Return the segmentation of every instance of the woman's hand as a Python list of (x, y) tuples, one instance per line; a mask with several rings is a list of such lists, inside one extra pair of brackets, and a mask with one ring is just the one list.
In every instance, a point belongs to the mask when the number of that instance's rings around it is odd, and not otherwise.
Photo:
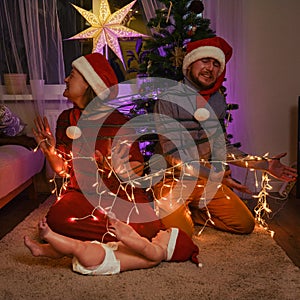
[(121, 178), (128, 178), (129, 174), (133, 174), (132, 168), (130, 160), (131, 156), (129, 153), (130, 145), (125, 143), (117, 142), (114, 148), (112, 148), (112, 142), (109, 138), (107, 145), (107, 156), (104, 156), (99, 150), (95, 150), (95, 158), (100, 168), (108, 170), (114, 169), (112, 170)]
[(34, 136), (35, 139), (40, 148), (43, 152), (44, 153), (48, 151), (49, 151), (53, 152), (55, 147), (55, 139), (53, 136), (52, 132), (51, 132), (49, 123), (46, 117), (41, 118), (39, 115), (34, 121), (36, 128), (32, 129)]
[(55, 173), (62, 177), (66, 177), (68, 169), (67, 165), (64, 161), (63, 158), (57, 155), (55, 149), (55, 143), (56, 145), (55, 139), (50, 129), (49, 123), (46, 117), (41, 118), (39, 115), (34, 121), (36, 127), (33, 131), (35, 139), (39, 147), (42, 151), (50, 164), (51, 168), (53, 169)]

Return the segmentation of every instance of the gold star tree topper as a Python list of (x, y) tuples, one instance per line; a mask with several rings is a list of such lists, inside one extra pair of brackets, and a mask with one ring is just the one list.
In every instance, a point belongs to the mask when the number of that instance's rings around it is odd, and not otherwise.
[(68, 40), (77, 39), (86, 39), (93, 38), (93, 48), (92, 52), (98, 52), (103, 54), (103, 48), (106, 46), (110, 47), (117, 56), (121, 61), (125, 67), (122, 53), (119, 42), (119, 38), (143, 37), (147, 37), (147, 36), (129, 28), (121, 24), (123, 20), (126, 16), (134, 4), (135, 4), (136, 0), (128, 4), (119, 10), (111, 14), (110, 8), (107, 0), (100, 0), (99, 15), (97, 15), (91, 12), (72, 4), (75, 8), (87, 21), (91, 26), (85, 30), (68, 39)]

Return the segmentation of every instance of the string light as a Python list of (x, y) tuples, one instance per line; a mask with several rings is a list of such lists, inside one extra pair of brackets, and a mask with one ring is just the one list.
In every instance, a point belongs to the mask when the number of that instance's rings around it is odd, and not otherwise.
[(271, 210), (269, 206), (267, 201), (268, 191), (272, 189), (272, 187), (269, 182), (270, 182), (270, 180), (267, 173), (265, 171), (262, 175), (261, 186), (261, 190), (257, 196), (252, 196), (257, 199), (257, 204), (255, 208), (254, 209), (255, 214), (255, 218), (259, 225), (269, 232), (273, 238), (274, 232), (270, 230), (264, 218), (265, 216), (269, 217), (269, 215), (271, 212)]
[(37, 152), (37, 151), (42, 143), (45, 142), (47, 142), (47, 138), (46, 138), (42, 140), (38, 143), (38, 144), (34, 149), (33, 151), (36, 152)]
[[(102, 189), (102, 183), (100, 174), (105, 172), (104, 168), (101, 168), (94, 157), (74, 157), (72, 151), (68, 154), (56, 149), (55, 152), (64, 162), (64, 169), (59, 174), (62, 178), (62, 183), (59, 190), (56, 180), (56, 175), (49, 181), (55, 185), (52, 193), (55, 193), (58, 202), (61, 198), (63, 191), (67, 189), (71, 175), (66, 171), (71, 168), (69, 163), (74, 160), (79, 159), (84, 159), (93, 161), (96, 165), (95, 181), (92, 185), (98, 196), (98, 205), (95, 205), (93, 211), (88, 215), (81, 217), (71, 217), (67, 220), (71, 223), (89, 218), (95, 221), (99, 221), (94, 212), (99, 211), (105, 215), (116, 218), (112, 210), (117, 200), (118, 195), (121, 190), (125, 193), (127, 200), (133, 203), (133, 206), (128, 214), (126, 222), (130, 224), (130, 218), (133, 212), (140, 213), (135, 201), (134, 192), (135, 187), (145, 187), (146, 192), (151, 192), (153, 198), (154, 204), (158, 204), (162, 201), (169, 201), (170, 208), (174, 207), (178, 204), (182, 205), (186, 205), (183, 195), (184, 190), (187, 186), (183, 184), (185, 177), (190, 177), (191, 164), (198, 161), (192, 161), (188, 163), (180, 163), (166, 169), (162, 169), (152, 174), (147, 174), (138, 178), (130, 178), (130, 172), (125, 167), (123, 172), (128, 175), (128, 179), (120, 178), (110, 162), (111, 157), (104, 157), (104, 162), (101, 167), (105, 166), (109, 172), (108, 177), (115, 176), (119, 183), (118, 187), (116, 192), (108, 192)], [(255, 218), (259, 225), (269, 232), (273, 236), (274, 233), (268, 229), (268, 225), (263, 218), (271, 212), (267, 201), (268, 191), (272, 189), (267, 173), (264, 171), (261, 181), (261, 191), (252, 197), (257, 199), (257, 204), (254, 210), (255, 214)], [(238, 162), (243, 163), (247, 166), (254, 161), (260, 161), (264, 159), (268, 159), (266, 153), (263, 157), (255, 156), (248, 156), (237, 159), (233, 154), (229, 156), (229, 162)], [(207, 206), (206, 190), (205, 189), (200, 199), (201, 206), (203, 203), (208, 218), (203, 226), (197, 235), (200, 235), (209, 222), (214, 225), (211, 215)], [(156, 197), (152, 184), (155, 177), (162, 177), (163, 186), (162, 186), (159, 198)], [(177, 199), (170, 197), (167, 198), (163, 196), (163, 191), (166, 187), (171, 195), (175, 184), (180, 184), (179, 189), (179, 195)], [(112, 198), (112, 204), (108, 207), (102, 207), (101, 202), (103, 194), (109, 194)], [(202, 159), (200, 161), (202, 165), (216, 163), (220, 163), (226, 166), (228, 162), (218, 161), (206, 161)], [(178, 168), (183, 170), (182, 174), (180, 178), (176, 178), (175, 175)], [(50, 145), (47, 139), (40, 141), (35, 151), (40, 147), (41, 143), (45, 142)], [(166, 178), (167, 174), (172, 176), (172, 185)], [(258, 180), (256, 175), (255, 177), (256, 182), (255, 186), (258, 186)], [(158, 216), (158, 207), (153, 207)], [(109, 230), (107, 225), (107, 233), (114, 236)], [(231, 198), (224, 192), (226, 199)], [(204, 185), (198, 185), (196, 187), (204, 188)], [(128, 141), (124, 141), (123, 144), (129, 145)], [(221, 183), (216, 188), (222, 188)], [(188, 206), (186, 206), (187, 212), (189, 212)]]

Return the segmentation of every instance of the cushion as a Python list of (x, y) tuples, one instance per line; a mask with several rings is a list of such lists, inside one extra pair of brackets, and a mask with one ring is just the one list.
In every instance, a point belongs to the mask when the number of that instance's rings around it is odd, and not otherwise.
[(0, 104), (0, 135), (11, 136), (15, 136), (21, 133), (25, 127), (25, 126), (26, 125), (21, 122), (20, 118), (13, 114), (8, 107), (2, 104), (1, 106)]
[(5, 145), (0, 147), (0, 198), (5, 196), (24, 183), (33, 176), (41, 171), (43, 167), (44, 163), (44, 157), (43, 153), (39, 150), (36, 152), (28, 150), (21, 146), (17, 145)]

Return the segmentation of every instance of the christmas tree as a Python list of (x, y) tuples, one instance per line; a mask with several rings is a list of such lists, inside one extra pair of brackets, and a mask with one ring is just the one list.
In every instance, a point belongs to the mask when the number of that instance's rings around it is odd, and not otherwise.
[(163, 9), (156, 10), (156, 16), (150, 20), (147, 26), (151, 29), (153, 38), (146, 40), (144, 47), (146, 54), (140, 66), (140, 73), (153, 77), (162, 77), (178, 81), (183, 80), (182, 68), (182, 64), (185, 52), (185, 46), (187, 42), (215, 36), (214, 32), (210, 27), (210, 20), (202, 17), (202, 13), (204, 9), (203, 3), (199, 0), (189, 1), (191, 0), (178, 0), (174, 1), (160, 0), (164, 7)]
[[(147, 25), (151, 30), (152, 34), (152, 38), (146, 40), (142, 44), (142, 39), (138, 39), (136, 46), (136, 54), (131, 51), (127, 57), (131, 57), (128, 61), (129, 70), (131, 61), (136, 60), (139, 65), (139, 70), (132, 69), (133, 72), (138, 71), (139, 75), (143, 75), (153, 77), (161, 77), (180, 82), (183, 78), (182, 65), (185, 54), (185, 47), (188, 42), (216, 36), (215, 32), (210, 27), (210, 20), (203, 18), (202, 14), (204, 9), (202, 1), (198, 0), (179, 0), (175, 1), (159, 0), (165, 7), (156, 11), (156, 16), (150, 20)], [(142, 110), (148, 113), (153, 113), (153, 107), (155, 103), (154, 99), (141, 97), (135, 104), (134, 108), (130, 111), (132, 117), (140, 115)], [(150, 130), (145, 129), (144, 140), (140, 139), (141, 142), (147, 141), (147, 147), (142, 147), (142, 151), (147, 161), (153, 153), (158, 137)], [(238, 105), (234, 104), (228, 104), (227, 109), (227, 115), (224, 121), (226, 128), (232, 120), (231, 110), (238, 109)], [(219, 91), (226, 97), (226, 89), (223, 85)], [(237, 143), (233, 145), (240, 148), (240, 143)], [(227, 136), (231, 139), (232, 135)]]

